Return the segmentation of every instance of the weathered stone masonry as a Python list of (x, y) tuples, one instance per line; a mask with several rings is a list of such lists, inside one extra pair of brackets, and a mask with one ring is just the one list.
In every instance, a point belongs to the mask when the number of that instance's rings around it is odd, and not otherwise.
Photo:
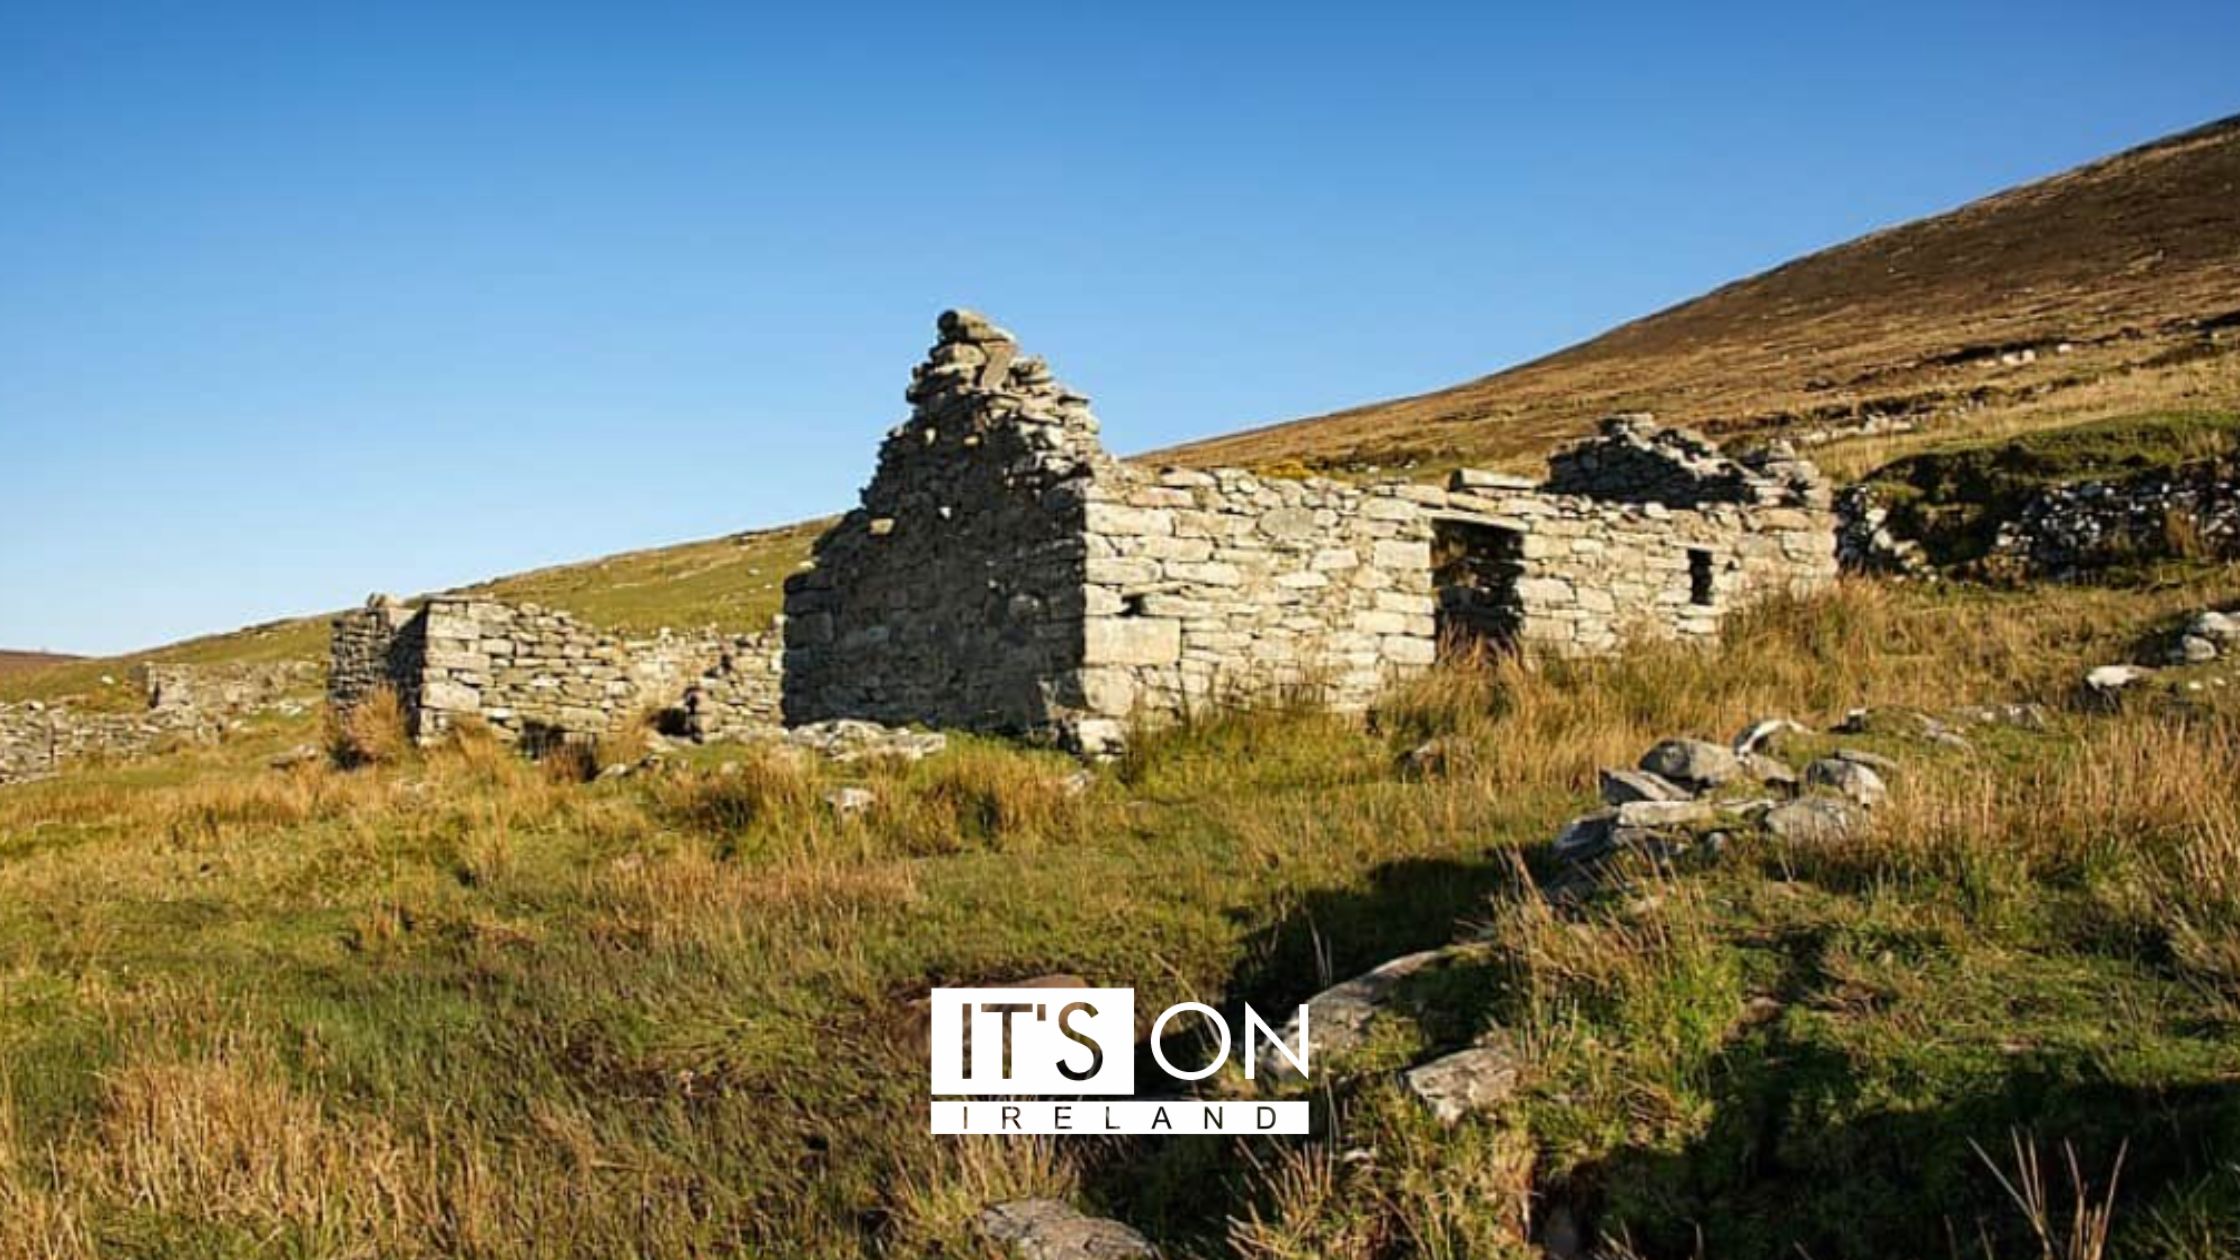
[(1464, 470), (1446, 487), (1275, 480), (1236, 470), (1152, 470), (1115, 460), (1102, 450), (1087, 399), (1063, 387), (1007, 333), (970, 312), (948, 312), (907, 393), (912, 417), (889, 434), (861, 505), (818, 542), (813, 567), (788, 582), (783, 691), (788, 722), (850, 717), (1003, 730), (1057, 732), (1091, 748), (1107, 745), (1130, 715), (1172, 713), (1204, 699), (1285, 686), (1311, 686), (1339, 708), (1362, 707), (1390, 677), (1431, 664), (1441, 644), (1491, 638), (1543, 653), (1605, 652), (1630, 637), (1707, 637), (1726, 612), (1770, 593), (1809, 593), (1835, 576), (1828, 489), (1811, 467), (1781, 448), (1748, 462), (1729, 459), (1703, 439), (1625, 416), (1554, 461), (1549, 485)]
[(733, 657), (769, 656), (768, 639), (667, 636), (629, 643), (554, 610), (466, 596), (436, 596), (416, 610), (384, 595), (334, 621), (329, 678), (330, 706), (344, 713), (381, 686), (395, 692), (414, 738), (432, 740), (464, 718), (481, 722), (505, 739), (540, 744), (597, 737), (648, 707), (676, 705), (696, 679), (720, 677), (700, 709), (710, 726), (735, 726), (734, 713), (774, 714), (777, 701), (775, 679), (732, 668)]
[(810, 568), (789, 578), (781, 628), (758, 636), (625, 643), (552, 611), (463, 596), (438, 596), (416, 611), (380, 598), (336, 621), (330, 693), (341, 711), (384, 684), (402, 699), (415, 736), (428, 739), (469, 714), (517, 740), (595, 736), (633, 712), (682, 700), (684, 730), (698, 739), (749, 738), (781, 720), (793, 726), (842, 718), (1059, 736), (1084, 750), (1109, 748), (1134, 716), (1173, 715), (1205, 702), (1296, 687), (1344, 710), (1364, 707), (1391, 678), (1430, 666), (1440, 652), (1487, 641), (1537, 654), (1595, 654), (1639, 638), (1708, 638), (1728, 612), (1771, 594), (1810, 594), (1836, 574), (1829, 487), (1786, 447), (1735, 460), (1699, 436), (1623, 416), (1552, 460), (1547, 483), (1462, 469), (1443, 486), (1274, 479), (1239, 470), (1150, 469), (1110, 457), (1087, 402), (984, 317), (952, 310), (906, 392), (912, 415), (888, 435), (860, 505), (818, 541)]

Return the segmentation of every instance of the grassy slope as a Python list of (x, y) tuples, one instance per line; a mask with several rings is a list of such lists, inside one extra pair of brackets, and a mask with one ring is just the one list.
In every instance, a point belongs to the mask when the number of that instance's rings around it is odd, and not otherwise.
[[(1149, 740), (1080, 800), (1061, 790), (1062, 758), (975, 741), (915, 768), (846, 771), (715, 748), (663, 774), (581, 787), (478, 744), (359, 772), (259, 769), (314, 719), (273, 720), (223, 746), (0, 793), (0, 1254), (271, 1255), (956, 1254), (963, 1217), (987, 1196), (1038, 1190), (1085, 1195), (1156, 1231), (1182, 1254), (1223, 1254), (1226, 1217), (1249, 1220), (1233, 1245), (1244, 1256), (1488, 1255), (1499, 1233), (1520, 1133), (1539, 1151), (1541, 1194), (1590, 1205), (1652, 1254), (1688, 1254), (1699, 1226), (1720, 1255), (1868, 1256), (1941, 1246), (1946, 1219), (2018, 1256), (2014, 1219), (1965, 1143), (2003, 1144), (2010, 1124), (2074, 1142), (2102, 1180), (2119, 1137), (2133, 1140), (2121, 1234), (2134, 1255), (2232, 1255), (2164, 1244), (2232, 1224), (2240, 1047), (2240, 728), (2215, 713), (2063, 718), (2048, 735), (1987, 734), (1976, 758), (1892, 738), (1866, 741), (1907, 761), (1883, 839), (1830, 852), (1739, 846), (1727, 861), (1558, 921), (1517, 898), (1517, 859), (1593, 798), (1593, 772), (1674, 731), (1719, 735), (1774, 710), (1826, 723), (1854, 704), (2063, 698), (2074, 675), (2202, 604), (2240, 599), (2232, 572), (2171, 572), (2144, 590), (2013, 595), (1858, 588), (1739, 625), (1721, 652), (1443, 678), (1394, 698), (1374, 732), (1306, 712), (1243, 714)], [(1479, 925), (1500, 949), (1441, 978), (1438, 1000), (1327, 1077), (1347, 1117), (1327, 1144), (969, 1145), (923, 1137), (913, 1002), (931, 985), (1067, 971), (1143, 989), (1147, 1009), (1184, 997), (1281, 1007), (1329, 979)], [(1435, 1139), (1385, 1070), (1498, 1023), (1523, 1044), (1536, 1082), (1502, 1122)], [(1439, 732), (1467, 748), (1450, 777), (1420, 782), (1395, 772), (1394, 751)], [(818, 797), (851, 779), (879, 793), (868, 821), (836, 823)], [(1366, 1143), (1381, 1153), (1368, 1165), (1333, 1157)]]
[(77, 658), (65, 654), (31, 651), (0, 650), (0, 676), (50, 668)]

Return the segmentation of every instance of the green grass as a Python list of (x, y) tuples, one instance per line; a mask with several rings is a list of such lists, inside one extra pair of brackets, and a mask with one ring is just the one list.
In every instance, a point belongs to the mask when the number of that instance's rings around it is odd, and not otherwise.
[(2045, 488), (2091, 480), (2119, 480), (2215, 459), (2230, 459), (2240, 448), (2240, 414), (2221, 412), (2173, 412), (2123, 416), (1996, 440), (1963, 440), (1942, 444), (1884, 465), (1865, 479), (1892, 509), (1894, 521), (1906, 535), (1920, 540), (1939, 564), (1963, 564), (1985, 555), (2000, 525)]

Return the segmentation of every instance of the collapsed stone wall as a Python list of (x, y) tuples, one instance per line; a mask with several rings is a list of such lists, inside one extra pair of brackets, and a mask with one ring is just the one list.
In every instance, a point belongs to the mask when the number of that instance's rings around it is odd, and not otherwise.
[(1041, 359), (1021, 354), (1011, 334), (966, 311), (942, 316), (936, 344), (912, 376), (910, 418), (888, 435), (861, 504), (817, 543), (811, 569), (788, 580), (783, 712), (795, 724), (843, 717), (997, 730), (1057, 732), (1087, 745), (1107, 743), (1133, 711), (1174, 711), (1223, 690), (1314, 684), (1338, 704), (1363, 704), (1393, 664), (1429, 663), (1432, 639), (1427, 526), (1390, 490), (1129, 467), (1102, 450), (1087, 399), (1056, 382)]
[(220, 666), (151, 664), (141, 667), (145, 710), (126, 713), (81, 708), (69, 701), (0, 703), (0, 785), (46, 777), (79, 760), (136, 758), (172, 745), (215, 742), (255, 713), (301, 713), (317, 672), (309, 663), (291, 661)]
[(1656, 428), (1645, 416), (1614, 417), (1593, 440), (1556, 455), (1546, 486), (1479, 472), (1459, 473), (1449, 488), (1264, 478), (1241, 470), (1155, 470), (1115, 461), (1102, 450), (1086, 399), (1060, 386), (1008, 333), (969, 312), (948, 312), (906, 395), (913, 414), (888, 435), (860, 506), (817, 543), (811, 569), (788, 580), (783, 715), (795, 724), (841, 717), (1063, 734), (1088, 747), (1107, 745), (1130, 715), (1181, 712), (1200, 700), (1286, 687), (1309, 688), (1337, 708), (1363, 707), (1391, 677), (1432, 664), (1442, 639), (1495, 638), (1533, 651), (1609, 651), (1631, 636), (1706, 638), (1727, 612), (1772, 593), (1810, 593), (1835, 576), (1832, 496), (1815, 469), (1783, 446), (1737, 460), (1694, 433)]
[[(388, 596), (374, 596), (365, 607), (336, 618), (331, 646), (328, 701), (336, 713), (347, 713), (380, 686), (397, 695), (411, 736), (430, 741), (464, 720), (481, 722), (503, 739), (541, 746), (556, 742), (595, 739), (645, 709), (678, 705), (694, 681), (719, 667), (734, 643), (710, 633), (629, 641), (596, 629), (556, 610), (471, 596), (435, 596), (415, 610)], [(776, 678), (756, 679), (751, 670), (734, 669), (726, 673), (722, 688), (732, 727), (777, 707)]]
[(2240, 556), (2240, 462), (2228, 458), (2201, 461), (2123, 479), (2095, 480), (2049, 487), (2030, 497), (2012, 518), (2001, 524), (1983, 566), (1986, 572), (2006, 577), (2068, 580), (2115, 565), (2180, 554), (2229, 559)]

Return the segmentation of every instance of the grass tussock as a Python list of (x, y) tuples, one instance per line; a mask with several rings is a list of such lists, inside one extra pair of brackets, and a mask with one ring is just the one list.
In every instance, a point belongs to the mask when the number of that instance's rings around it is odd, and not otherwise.
[(373, 689), (348, 710), (331, 717), (328, 733), (328, 747), (336, 763), (347, 768), (363, 765), (394, 764), (410, 754), (413, 744), (402, 703), (394, 690), (384, 685)]

